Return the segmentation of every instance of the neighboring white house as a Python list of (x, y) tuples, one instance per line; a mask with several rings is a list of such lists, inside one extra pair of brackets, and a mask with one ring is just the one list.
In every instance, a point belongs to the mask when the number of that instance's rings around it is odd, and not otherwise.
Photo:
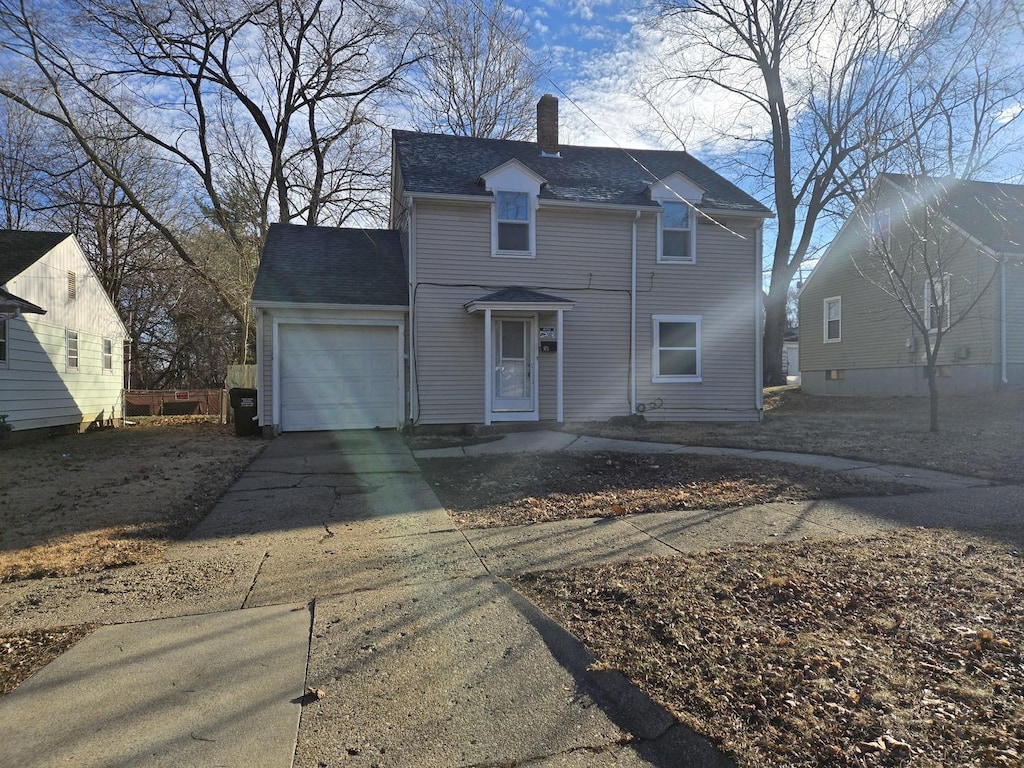
[(74, 237), (65, 233), (0, 230), (0, 410), (15, 431), (62, 427), (86, 428), (91, 425), (119, 424), (123, 418), (123, 347), (128, 332)]
[(252, 296), (257, 313), (260, 423), (271, 431), (515, 422), (600, 420), (641, 413), (650, 420), (758, 420), (761, 415), (761, 230), (771, 211), (685, 152), (566, 146), (558, 143), (557, 99), (545, 95), (538, 106), (538, 142), (496, 140), (394, 131), (391, 230), (345, 230), (276, 225), (269, 234)]

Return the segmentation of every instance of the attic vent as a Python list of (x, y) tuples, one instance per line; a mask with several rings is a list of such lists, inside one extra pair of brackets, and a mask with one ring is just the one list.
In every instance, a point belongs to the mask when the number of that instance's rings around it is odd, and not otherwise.
[(73, 271), (67, 271), (67, 279), (68, 299), (72, 301), (76, 299), (77, 293), (77, 274)]

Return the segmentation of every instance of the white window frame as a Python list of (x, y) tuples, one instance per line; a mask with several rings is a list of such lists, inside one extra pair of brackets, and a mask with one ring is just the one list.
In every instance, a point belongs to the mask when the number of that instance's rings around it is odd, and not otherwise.
[[(658, 200), (661, 209), (658, 214), (658, 226), (657, 259), (658, 263), (677, 264), (695, 264), (697, 259), (696, 245), (697, 241), (696, 235), (698, 218), (692, 204), (679, 200)], [(664, 252), (664, 235), (666, 231), (689, 232), (689, 258), (678, 258), (667, 256)], [(667, 205), (677, 205), (686, 210), (689, 224), (687, 229), (670, 228), (665, 226), (665, 213)]]
[(101, 342), (101, 348), (102, 370), (104, 374), (113, 374), (113, 339), (109, 338), (103, 338)]
[[(536, 210), (535, 197), (525, 190), (503, 189), (494, 191), (494, 203), (492, 207), (492, 255), (504, 258), (535, 258), (535, 228)], [(528, 233), (528, 248), (524, 250), (516, 250), (500, 249), (499, 229), (501, 224), (514, 224), (519, 225), (526, 224)], [(526, 222), (516, 219), (499, 219), (499, 199), (500, 195), (522, 195), (526, 201)]]
[[(652, 315), (652, 383), (677, 382), (702, 382), (702, 315)], [(660, 327), (661, 323), (693, 323), (696, 327), (696, 359), (695, 374), (662, 374), (660, 370), (660, 353), (662, 349), (660, 341)], [(691, 349), (687, 348), (669, 348), (672, 349)]]
[(0, 368), (7, 368), (9, 365), (9, 323), (6, 319), (0, 318)]
[(871, 247), (873, 252), (887, 254), (891, 252), (892, 227), (891, 212), (890, 208), (887, 207), (876, 210), (872, 216), (871, 223)]
[[(65, 347), (66, 357), (66, 371), (76, 371), (80, 370), (80, 339), (79, 334), (76, 330), (70, 329), (66, 329), (65, 336), (66, 343)], [(72, 355), (72, 341), (74, 346), (74, 355)]]
[[(824, 343), (837, 343), (841, 341), (842, 337), (842, 301), (841, 296), (834, 296), (823, 299), (823, 339)], [(833, 304), (838, 307), (838, 316), (836, 319), (839, 329), (838, 335), (834, 338), (830, 338), (829, 331), (829, 306)]]
[(940, 290), (939, 302), (934, 302), (932, 295), (932, 280), (926, 280), (924, 285), (923, 300), (924, 317), (926, 329), (931, 333), (937, 332), (938, 326), (933, 323), (932, 306), (943, 309), (941, 317), (942, 330), (948, 330), (951, 325), (950, 299), (951, 287), (951, 273), (943, 273), (938, 282)]

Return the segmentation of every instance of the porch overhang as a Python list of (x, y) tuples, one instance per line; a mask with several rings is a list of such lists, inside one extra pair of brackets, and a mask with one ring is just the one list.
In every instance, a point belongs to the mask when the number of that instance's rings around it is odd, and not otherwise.
[[(559, 423), (564, 422), (564, 369), (563, 314), (574, 307), (575, 303), (563, 298), (520, 287), (509, 287), (468, 302), (464, 306), (467, 312), (471, 314), (482, 312), (484, 319), (484, 380), (485, 384), (484, 425), (491, 425), (494, 420), (535, 420), (540, 417), (535, 388), (533, 413), (518, 413), (516, 418), (495, 409), (495, 356), (493, 334), (493, 318), (496, 313), (500, 317), (505, 313), (533, 316), (532, 323), (536, 324), (537, 316), (541, 313), (554, 313), (556, 317), (556, 418)], [(534, 350), (529, 364), (532, 370), (536, 368), (536, 353)]]
[(529, 289), (517, 287), (509, 287), (468, 302), (464, 306), (467, 312), (471, 314), (487, 310), (497, 311), (546, 312), (568, 311), (574, 308), (575, 303), (569, 300)]

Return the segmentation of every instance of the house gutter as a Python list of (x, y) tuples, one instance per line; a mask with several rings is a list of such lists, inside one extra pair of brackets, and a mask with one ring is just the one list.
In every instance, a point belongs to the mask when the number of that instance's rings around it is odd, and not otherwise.
[(637, 281), (638, 224), (642, 211), (637, 208), (632, 224), (631, 261), (630, 308), (630, 372), (629, 391), (630, 413), (636, 415), (636, 331), (637, 299), (636, 295)]
[(1001, 382), (1003, 386), (1008, 385), (1007, 362), (1007, 343), (1006, 324), (1007, 320), (1006, 303), (1006, 258), (1005, 254), (1000, 261), (1000, 350), (1001, 372)]

